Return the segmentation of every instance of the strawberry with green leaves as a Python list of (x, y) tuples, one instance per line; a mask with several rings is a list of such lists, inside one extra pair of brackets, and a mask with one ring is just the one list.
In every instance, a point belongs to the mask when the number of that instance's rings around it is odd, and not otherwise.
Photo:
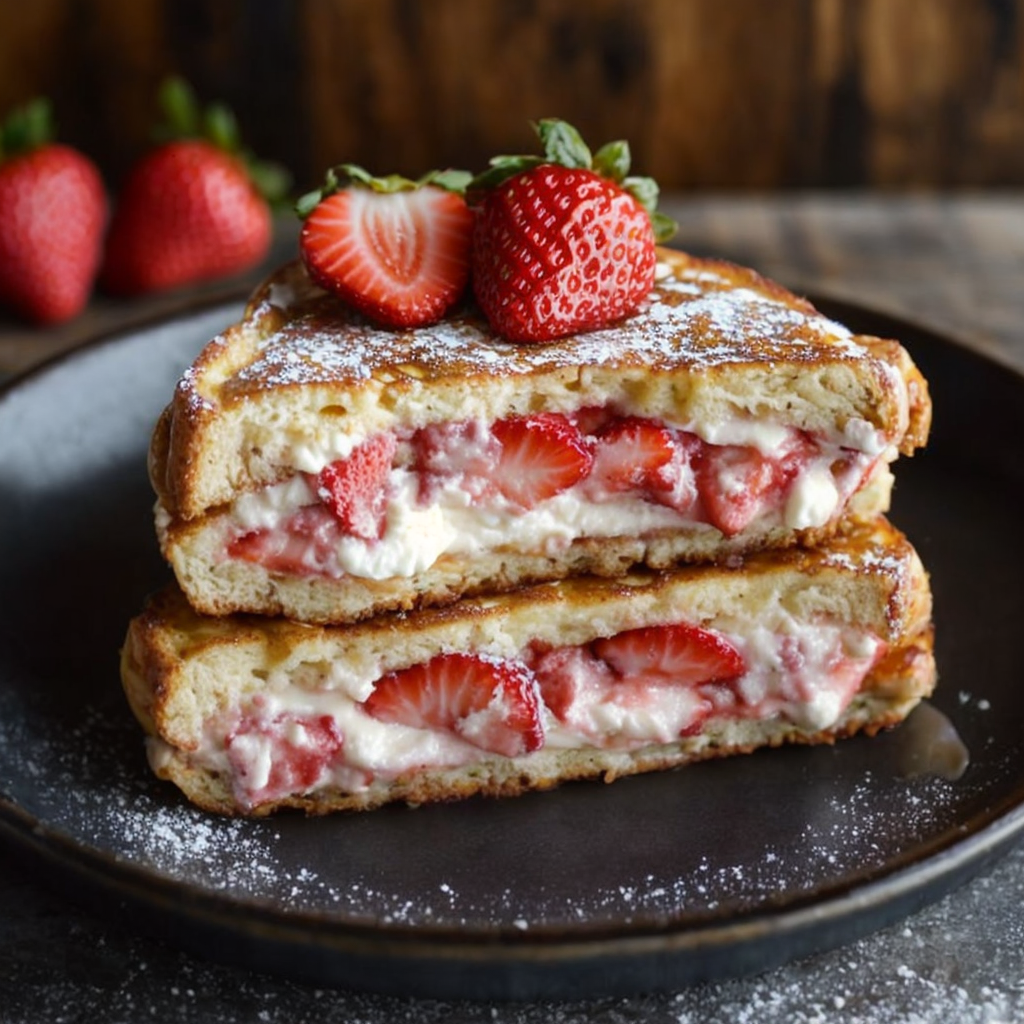
[(165, 83), (159, 96), (168, 124), (161, 134), (166, 140), (142, 156), (131, 169), (119, 197), (107, 243), (100, 284), (110, 293), (128, 295), (174, 288), (240, 273), (258, 264), (267, 254), (272, 240), (271, 202), (287, 189), (287, 175), (275, 165), (255, 163), (241, 148), (235, 118), (220, 104), (201, 112), (189, 87), (176, 78)]
[(500, 156), (467, 186), (470, 198), (478, 204), (472, 251), (472, 277), (475, 296), (494, 330), (515, 342), (548, 342), (570, 334), (605, 327), (636, 312), (654, 285), (656, 243), (668, 239), (676, 228), (672, 222), (656, 211), (658, 189), (652, 179), (629, 176), (630, 150), (626, 141), (610, 142), (593, 155), (574, 128), (562, 121), (549, 119), (537, 123), (544, 156)]
[(52, 141), (49, 104), (39, 99), (12, 113), (0, 132), (0, 303), (38, 324), (54, 324), (68, 320), (80, 313), (88, 302), (100, 260), (107, 215), (107, 198), (100, 173), (91, 160), (75, 149)]
[(300, 238), (300, 253), (312, 279), (375, 322), (391, 328), (411, 328), (436, 322), (461, 298), (467, 286), (473, 217), (462, 194), (471, 175), (460, 171), (434, 171), (415, 181), (398, 176), (374, 177), (356, 165), (346, 164), (328, 170), (325, 186), (302, 197), (296, 206), (303, 223)]

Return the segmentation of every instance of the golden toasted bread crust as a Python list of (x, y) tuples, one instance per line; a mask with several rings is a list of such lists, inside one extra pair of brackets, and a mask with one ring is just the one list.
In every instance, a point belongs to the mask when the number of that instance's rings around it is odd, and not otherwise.
[(905, 351), (895, 342), (853, 336), (816, 312), (809, 303), (747, 268), (661, 249), (663, 272), (645, 309), (617, 326), (544, 345), (517, 345), (494, 336), (477, 312), (467, 309), (434, 326), (406, 332), (377, 329), (311, 283), (299, 263), (283, 267), (254, 294), (242, 320), (212, 341), (182, 378), (154, 436), (150, 466), (154, 486), (167, 512), (181, 520), (194, 519), (245, 490), (274, 481), (291, 472), (288, 453), (299, 443), (338, 431), (357, 439), (381, 430), (475, 417), (490, 421), (517, 413), (572, 410), (584, 405), (621, 404), (676, 423), (726, 421), (730, 415), (776, 415), (804, 430), (832, 431), (852, 418), (863, 419), (885, 433), (890, 443), (907, 453), (924, 443), (931, 414), (926, 385)]
[[(569, 779), (633, 774), (787, 742), (828, 742), (858, 730), (873, 731), (900, 720), (933, 687), (935, 676), (930, 624), (931, 600), (927, 577), (915, 551), (903, 535), (881, 518), (813, 551), (799, 548), (750, 556), (744, 563), (684, 568), (662, 573), (635, 573), (615, 580), (581, 577), (401, 616), (382, 617), (357, 625), (325, 627), (247, 616), (219, 619), (199, 616), (173, 586), (157, 595), (130, 626), (123, 653), (122, 679), (131, 707), (159, 752), (153, 766), (201, 806), (225, 813), (264, 813), (285, 805), (313, 812), (374, 807), (396, 799), (413, 803), (461, 798), (474, 793), (505, 795), (554, 786)], [(200, 746), (204, 722), (245, 694), (259, 692), (269, 666), (290, 670), (307, 663), (324, 664), (341, 659), (352, 674), (371, 668), (371, 677), (427, 660), (442, 651), (468, 651), (507, 657), (531, 644), (576, 645), (639, 626), (684, 621), (713, 625), (717, 619), (757, 615), (775, 606), (804, 621), (839, 621), (870, 630), (890, 645), (888, 655), (874, 667), (857, 697), (839, 720), (826, 730), (783, 722), (717, 722), (700, 735), (631, 752), (599, 750), (545, 751), (513, 759), (491, 758), (469, 768), (421, 771), (355, 794), (331, 790), (296, 796), (248, 811), (237, 806), (227, 782), (202, 767), (190, 754)]]
[(297, 575), (273, 572), (258, 563), (222, 557), (232, 529), (232, 518), (224, 512), (181, 524), (161, 519), (157, 531), (161, 549), (193, 607), (207, 615), (226, 615), (238, 612), (283, 616), (310, 624), (353, 623), (387, 612), (408, 611), (451, 603), (463, 597), (505, 592), (524, 586), (584, 574), (606, 577), (620, 576), (639, 565), (660, 571), (680, 564), (696, 564), (737, 557), (762, 550), (821, 544), (840, 532), (856, 529), (888, 510), (891, 485), (889, 470), (883, 466), (877, 486), (867, 487), (856, 495), (845, 516), (821, 527), (791, 530), (781, 524), (765, 528), (753, 526), (729, 538), (710, 528), (659, 530), (639, 536), (583, 537), (556, 551), (499, 549), (465, 555), (443, 554), (431, 567), (408, 576), (373, 579), (350, 576)]

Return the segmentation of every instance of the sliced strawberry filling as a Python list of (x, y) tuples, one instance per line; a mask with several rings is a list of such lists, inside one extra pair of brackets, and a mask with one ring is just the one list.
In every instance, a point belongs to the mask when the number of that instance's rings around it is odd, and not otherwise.
[(367, 714), (380, 721), (427, 729), (439, 729), (451, 732), (482, 750), (513, 757), (539, 749), (544, 739), (536, 681), (525, 665), (513, 660), (499, 661), (466, 654), (453, 653), (437, 656), (428, 662), (382, 676), (363, 706)]
[(384, 532), (388, 484), (396, 449), (396, 440), (393, 434), (382, 432), (355, 448), (348, 458), (335, 461), (326, 466), (317, 477), (317, 495), (337, 520), (342, 532), (367, 541), (379, 540)]
[(340, 761), (344, 740), (332, 715), (295, 715), (285, 712), (269, 715), (256, 703), (227, 736), (226, 745), (229, 762), (235, 774), (235, 789), (250, 806), (311, 790), (328, 778), (332, 766)]
[(836, 625), (785, 625), (778, 633), (751, 625), (734, 634), (682, 622), (626, 630), (579, 646), (532, 645), (517, 657), (500, 658), (452, 651), (383, 675), (366, 686), (370, 694), (360, 701), (344, 689), (311, 687), (307, 681), (275, 686), (273, 700), (258, 695), (220, 736), (236, 793), (250, 806), (334, 784), (350, 792), (367, 787), (375, 778), (388, 779), (425, 769), (467, 765), (488, 756), (524, 757), (546, 749), (630, 749), (697, 736), (709, 724), (778, 718), (815, 730), (831, 726), (856, 694), (866, 674), (883, 654), (886, 646), (871, 634)]
[[(819, 517), (830, 518), (869, 474), (878, 458), (824, 443), (795, 430), (767, 453), (752, 445), (712, 444), (693, 434), (645, 417), (617, 414), (611, 409), (586, 408), (572, 415), (549, 413), (508, 417), (488, 425), (472, 420), (435, 424), (400, 437), (388, 432), (375, 435), (309, 478), (308, 507), (280, 515), (272, 526), (238, 530), (227, 542), (227, 557), (259, 563), (272, 571), (338, 576), (357, 571), (332, 560), (332, 553), (346, 537), (372, 549), (387, 540), (393, 502), (402, 500), (416, 511), (448, 506), (479, 511), (485, 523), (495, 515), (520, 516), (541, 508), (548, 501), (566, 494), (592, 510), (634, 499), (638, 508), (671, 510), (679, 516), (661, 525), (709, 524), (728, 537), (741, 533), (763, 516), (787, 516), (787, 504), (805, 480), (816, 480)], [(401, 480), (412, 480), (411, 495), (402, 489)], [(465, 527), (450, 530), (457, 543)], [(626, 523), (619, 531), (637, 532)]]
[[(703, 722), (723, 703), (711, 688), (723, 689), (746, 672), (745, 661), (735, 646), (719, 633), (685, 623), (631, 630), (597, 640), (585, 647), (563, 647), (540, 653), (532, 665), (547, 706), (558, 720), (593, 737), (614, 723), (624, 730), (629, 716), (642, 712), (663, 717), (658, 735), (650, 738), (666, 741), (698, 731)], [(613, 708), (623, 714), (608, 714)]]

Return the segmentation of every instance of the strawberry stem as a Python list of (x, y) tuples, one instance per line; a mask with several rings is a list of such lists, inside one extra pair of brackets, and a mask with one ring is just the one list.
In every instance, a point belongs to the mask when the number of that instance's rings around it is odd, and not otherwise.
[(346, 163), (334, 166), (327, 170), (323, 186), (302, 195), (295, 204), (296, 213), (302, 219), (308, 217), (320, 202), (336, 192), (352, 186), (365, 188), (378, 193), (391, 193), (414, 190), (426, 186), (432, 186), (462, 195), (473, 177), (469, 172), (455, 169), (433, 170), (414, 180), (395, 174), (382, 177), (374, 176), (359, 165)]

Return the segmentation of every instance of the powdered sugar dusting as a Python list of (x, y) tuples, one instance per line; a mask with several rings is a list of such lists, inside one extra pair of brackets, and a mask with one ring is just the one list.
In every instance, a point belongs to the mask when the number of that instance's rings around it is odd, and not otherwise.
[[(580, 890), (577, 884), (542, 886), (526, 895), (513, 878), (496, 879), (492, 887), (464, 886), (458, 869), (425, 887), (404, 889), (370, 867), (361, 872), (342, 862), (330, 873), (302, 858), (313, 832), (343, 848), (348, 830), (362, 829), (369, 816), (326, 819), (287, 818), (251, 821), (210, 816), (182, 802), (170, 787), (151, 778), (142, 763), (141, 745), (130, 724), (90, 708), (70, 732), (32, 736), (20, 716), (5, 717), (0, 733), (5, 751), (19, 751), (17, 776), (36, 780), (28, 808), (50, 827), (74, 836), (81, 845), (206, 891), (272, 904), (287, 911), (339, 912), (344, 918), (398, 926), (505, 927), (519, 932), (603, 920), (621, 923), (682, 915), (696, 920), (727, 907), (740, 910), (781, 893), (813, 892), (834, 879), (883, 868), (891, 853), (889, 836), (900, 833), (908, 849), (945, 826), (964, 788), (935, 778), (908, 780), (897, 789), (898, 798), (879, 800), (877, 781), (870, 775), (816, 807), (798, 836), (787, 837), (784, 847), (769, 837), (757, 862), (731, 860), (728, 850), (680, 852), (678, 864), (669, 874), (654, 870)], [(426, 812), (397, 809), (411, 829), (431, 825)]]
[(671, 365), (698, 369), (755, 360), (813, 361), (827, 350), (833, 359), (864, 359), (868, 353), (845, 329), (786, 292), (741, 268), (716, 271), (717, 264), (676, 255), (657, 278), (649, 302), (638, 314), (610, 328), (577, 335), (550, 345), (512, 345), (492, 335), (480, 314), (468, 309), (430, 327), (400, 332), (379, 329), (303, 279), (304, 272), (298, 263), (281, 271), (254, 306), (255, 318), (269, 318), (271, 306), (286, 316), (284, 326), (274, 326), (260, 344), (258, 355), (236, 373), (226, 387), (230, 394), (298, 384), (364, 380), (370, 377), (385, 380), (477, 372), (523, 374), (569, 366), (618, 364)]

